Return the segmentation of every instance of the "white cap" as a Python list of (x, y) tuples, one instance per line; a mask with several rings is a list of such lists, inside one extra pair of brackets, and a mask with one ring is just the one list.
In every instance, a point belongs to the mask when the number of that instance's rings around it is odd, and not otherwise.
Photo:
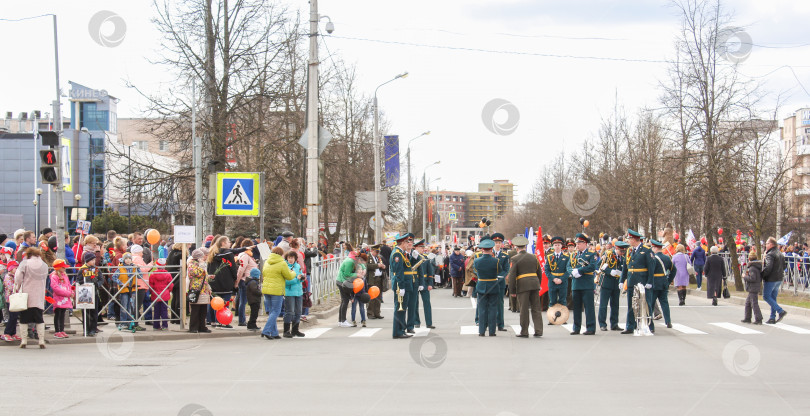
[(466, 250), (465, 255), (468, 257), (473, 255), (473, 252), (470, 250)]
[(133, 244), (130, 249), (130, 252), (133, 253), (139, 253), (144, 251), (142, 246), (141, 245)]

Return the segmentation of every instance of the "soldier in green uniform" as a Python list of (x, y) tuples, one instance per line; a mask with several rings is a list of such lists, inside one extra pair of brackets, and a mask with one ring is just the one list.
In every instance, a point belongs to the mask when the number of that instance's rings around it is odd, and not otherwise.
[(598, 322), (602, 331), (607, 331), (607, 309), (610, 305), (610, 330), (622, 330), (618, 325), (620, 296), (621, 292), (619, 284), (625, 260), (625, 250), (629, 245), (625, 241), (617, 241), (615, 245), (615, 249), (611, 251), (606, 251), (602, 261), (605, 266), (601, 279), (601, 285), (599, 293), (600, 299), (598, 315)]
[(407, 323), (407, 307), (413, 294), (413, 277), (416, 272), (411, 269), (411, 264), (410, 253), (412, 246), (413, 236), (410, 232), (403, 235), (399, 234), (394, 238), (397, 244), (390, 257), (390, 274), (394, 296), (394, 312), (395, 316), (393, 322), (393, 338), (398, 339), (411, 337), (406, 333)]
[(491, 237), (495, 244), (494, 248), (493, 255), (499, 262), (498, 280), (499, 294), (498, 300), (497, 319), (498, 331), (506, 331), (504, 319), (504, 296), (506, 296), (506, 276), (508, 273), (510, 266), (509, 256), (507, 254), (502, 248), (503, 248), (504, 235), (500, 233), (493, 233)]
[(489, 336), (496, 336), (498, 298), (501, 294), (498, 283), (499, 263), (498, 259), (493, 256), (492, 250), (496, 244), (492, 239), (481, 240), (478, 246), (482, 251), (482, 255), (474, 260), (474, 267), (476, 271), (478, 279), (475, 289), (478, 295), (477, 309), (479, 318), (479, 336), (485, 336), (485, 332), (489, 327)]
[[(416, 330), (414, 330), (418, 316), (419, 295), (418, 290), (422, 280), (421, 274), (421, 264), (419, 268), (415, 266), (421, 259), (421, 255), (418, 250), (413, 248), (414, 244), (411, 244), (411, 252), (409, 253), (411, 266), (412, 269), (411, 282), (413, 293), (409, 300), (406, 323), (406, 332), (409, 334), (414, 334)], [(424, 239), (420, 241), (424, 244)]]
[(589, 235), (582, 233), (576, 234), (576, 241), (577, 251), (571, 266), (574, 323), (571, 335), (579, 335), (582, 324), (582, 311), (584, 305), (585, 315), (586, 330), (582, 335), (594, 335), (596, 327), (596, 317), (595, 317), (593, 293), (595, 288), (594, 280), (594, 273), (597, 267), (596, 255), (593, 249), (587, 248), (590, 241)]
[[(663, 243), (652, 239), (650, 241), (653, 252), (657, 259), (656, 263), (658, 263), (653, 277), (652, 300), (651, 305), (655, 305), (656, 299), (660, 304), (662, 312), (667, 328), (672, 328), (669, 304), (668, 301), (668, 288), (674, 279), (677, 271), (670, 257), (663, 252)], [(654, 331), (654, 325), (650, 324), (650, 328)]]
[(628, 228), (628, 239), (631, 247), (627, 249), (625, 257), (625, 262), (620, 283), (627, 282), (627, 301), (628, 309), (626, 319), (626, 327), (622, 334), (632, 334), (636, 326), (635, 316), (633, 312), (632, 303), (633, 294), (635, 285), (639, 283), (644, 285), (648, 303), (651, 298), (651, 292), (656, 260), (652, 251), (641, 243), (643, 237), (640, 233)]
[(560, 237), (553, 237), (551, 240), (553, 252), (547, 255), (544, 268), (546, 276), (549, 280), (549, 305), (552, 306), (558, 304), (566, 304), (566, 297), (568, 282), (568, 277), (571, 271), (570, 258), (563, 250), (564, 239)]
[(512, 241), (517, 248), (519, 252), (510, 259), (510, 267), (507, 277), (510, 298), (515, 299), (520, 306), (520, 320), (521, 330), (517, 337), (528, 338), (529, 314), (534, 324), (534, 337), (541, 337), (543, 333), (541, 304), (539, 293), (542, 274), (539, 263), (535, 255), (526, 252), (526, 246), (529, 240), (522, 236), (517, 236)]
[(433, 329), (435, 328), (432, 323), (432, 311), (430, 299), (430, 291), (432, 290), (434, 282), (434, 270), (432, 265), (427, 256), (427, 247), (423, 238), (414, 244), (415, 249), (419, 252), (419, 260), (424, 260), (418, 269), (417, 280), (417, 285), (416, 304), (414, 311), (415, 315), (415, 327), (419, 328), (421, 324), (419, 316), (419, 298), (421, 297), (423, 305), (425, 318), (426, 327)]

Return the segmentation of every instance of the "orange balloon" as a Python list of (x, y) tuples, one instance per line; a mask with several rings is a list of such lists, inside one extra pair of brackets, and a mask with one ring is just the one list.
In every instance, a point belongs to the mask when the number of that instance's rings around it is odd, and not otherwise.
[(147, 240), (149, 244), (154, 245), (159, 243), (161, 237), (160, 232), (154, 229), (149, 229), (146, 233), (146, 240)]
[(586, 229), (589, 225), (589, 221), (587, 220), (585, 220), (583, 224), (585, 228), (586, 226)]
[(210, 304), (212, 308), (216, 311), (218, 311), (224, 308), (224, 302), (222, 298), (220, 297), (215, 297), (211, 300)]
[(353, 281), (353, 287), (354, 293), (358, 293), (359, 292), (363, 289), (364, 285), (363, 279), (357, 278)]
[(368, 292), (370, 296), (371, 299), (374, 299), (379, 296), (380, 292), (380, 290), (377, 286), (373, 286), (369, 288)]

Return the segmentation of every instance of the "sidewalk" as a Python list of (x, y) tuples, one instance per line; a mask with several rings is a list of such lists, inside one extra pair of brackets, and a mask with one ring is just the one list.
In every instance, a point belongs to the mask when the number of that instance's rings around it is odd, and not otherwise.
[[(810, 317), (810, 309), (788, 305), (784, 305), (780, 304), (781, 307), (791, 315), (800, 316), (806, 316)], [(737, 296), (735, 292), (732, 291), (729, 299), (718, 298), (718, 302), (722, 302), (736, 304), (742, 306), (745, 304), (746, 297)], [(706, 294), (705, 290), (699, 291), (689, 288), (691, 289), (687, 289), (687, 294), (692, 296), (699, 297), (706, 299)], [(770, 312), (770, 308), (760, 295), (759, 299), (759, 303), (764, 315)], [(777, 301), (778, 303), (778, 296)]]
[[(259, 337), (260, 331), (249, 331), (243, 326), (237, 326), (238, 321), (234, 320), (232, 329), (227, 329), (208, 326), (212, 333), (190, 333), (186, 330), (180, 329), (180, 324), (169, 324), (169, 330), (157, 331), (143, 323), (140, 324), (147, 330), (134, 332), (118, 330), (113, 322), (98, 327), (102, 331), (95, 336), (82, 337), (82, 324), (77, 318), (72, 318), (70, 328), (65, 328), (70, 338), (53, 338), (53, 320), (52, 315), (45, 315), (46, 326), (51, 328), (46, 331), (46, 344), (51, 345), (84, 344), (102, 342), (121, 342), (130, 340), (139, 342), (156, 341), (193, 340), (212, 338), (245, 337)], [(314, 313), (308, 316), (308, 320), (301, 323), (302, 332), (306, 332), (306, 329), (318, 325), (318, 319), (323, 313)], [(267, 320), (266, 315), (257, 318), (257, 327), (262, 328)], [(0, 346), (19, 346), (20, 341), (6, 342), (0, 341)], [(29, 348), (36, 347), (38, 340), (29, 338), (28, 342)], [(283, 319), (278, 319), (277, 323), (280, 331), (283, 326)], [(25, 326), (18, 326), (18, 332), (24, 330)], [(70, 334), (73, 330), (76, 334)]]

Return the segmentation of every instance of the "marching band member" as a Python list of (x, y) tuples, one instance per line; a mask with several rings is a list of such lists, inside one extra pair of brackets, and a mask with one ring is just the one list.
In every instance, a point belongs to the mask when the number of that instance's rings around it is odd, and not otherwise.
[(477, 308), (479, 319), (479, 336), (485, 336), (485, 332), (489, 327), (489, 336), (496, 336), (497, 311), (498, 303), (497, 297), (502, 295), (498, 286), (499, 261), (493, 256), (492, 251), (495, 245), (494, 241), (490, 239), (485, 239), (479, 243), (478, 248), (482, 250), (482, 254), (474, 260), (474, 265), (478, 278), (478, 282), (475, 288), (478, 295), (478, 303)]
[(564, 242), (563, 237), (553, 237), (551, 240), (553, 251), (546, 258), (546, 262), (544, 267), (546, 275), (549, 280), (549, 305), (552, 306), (556, 304), (566, 304), (566, 296), (568, 284), (568, 277), (571, 271), (570, 258), (562, 249)]
[(625, 241), (616, 241), (614, 250), (606, 250), (603, 259), (603, 264), (606, 265), (601, 277), (601, 282), (599, 294), (600, 304), (599, 302), (598, 321), (601, 331), (607, 331), (607, 310), (610, 305), (610, 330), (622, 330), (618, 325), (619, 311), (619, 302), (621, 291), (619, 284), (624, 263), (624, 257), (625, 249), (630, 246)]
[(631, 229), (627, 229), (630, 247), (625, 256), (625, 262), (620, 283), (621, 284), (626, 282), (627, 292), (627, 302), (628, 310), (626, 318), (626, 327), (622, 334), (633, 334), (636, 324), (635, 317), (632, 306), (633, 288), (636, 284), (640, 283), (644, 285), (648, 303), (651, 298), (650, 294), (652, 289), (653, 275), (656, 261), (654, 255), (650, 249), (642, 245), (641, 241), (643, 237), (641, 234)]
[(430, 299), (430, 291), (432, 290), (434, 282), (434, 272), (433, 267), (427, 256), (427, 247), (425, 243), (425, 238), (415, 243), (414, 246), (419, 253), (419, 260), (423, 261), (417, 271), (417, 293), (415, 297), (416, 306), (414, 310), (415, 318), (415, 327), (419, 328), (421, 324), (419, 316), (419, 298), (421, 297), (423, 305), (425, 318), (426, 327), (433, 329), (435, 328), (432, 323), (432, 311)]
[(499, 233), (493, 233), (491, 237), (495, 244), (494, 248), (493, 255), (499, 262), (498, 275), (498, 286), (500, 293), (498, 300), (497, 319), (498, 331), (506, 331), (504, 319), (504, 297), (506, 294), (506, 275), (508, 274), (510, 266), (510, 259), (506, 252), (502, 250), (503, 242), (505, 238), (503, 234)]
[(412, 270), (411, 266), (410, 251), (412, 247), (413, 239), (413, 234), (407, 233), (403, 235), (398, 234), (394, 239), (397, 244), (391, 255), (390, 262), (390, 272), (394, 297), (393, 339), (399, 339), (408, 338), (412, 335), (406, 334), (408, 305), (413, 294), (413, 278), (416, 272)]
[(572, 289), (574, 321), (572, 335), (579, 335), (582, 324), (582, 310), (584, 305), (586, 321), (586, 330), (583, 335), (595, 335), (596, 324), (593, 295), (594, 287), (593, 276), (597, 266), (594, 250), (587, 248), (590, 241), (590, 237), (583, 233), (576, 234), (576, 244), (577, 250), (571, 265)]
[[(660, 304), (662, 312), (667, 328), (672, 328), (668, 298), (668, 288), (674, 279), (677, 269), (673, 266), (671, 258), (662, 252), (664, 243), (650, 239), (652, 250), (656, 257), (656, 270), (653, 276), (653, 284), (651, 301), (651, 305), (655, 305), (656, 299)], [(654, 331), (654, 324), (650, 324), (650, 329)]]

